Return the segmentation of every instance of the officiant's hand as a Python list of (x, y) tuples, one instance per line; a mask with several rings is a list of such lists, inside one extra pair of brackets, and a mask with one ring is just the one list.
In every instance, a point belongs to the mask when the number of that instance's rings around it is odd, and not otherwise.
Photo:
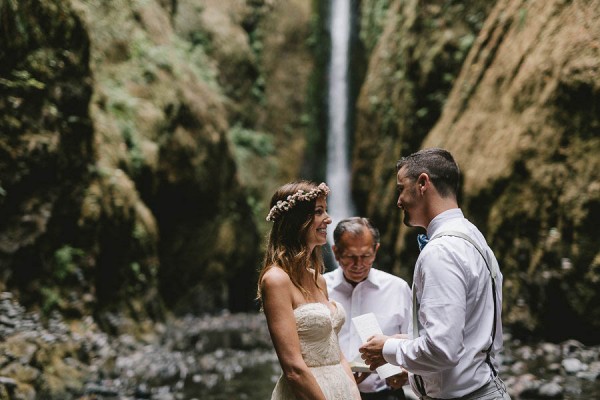
[(408, 379), (408, 372), (404, 369), (400, 374), (394, 375), (390, 377), (386, 378), (386, 384), (392, 388), (393, 390), (399, 389), (407, 383)]
[(380, 366), (387, 363), (383, 357), (382, 352), (383, 347), (385, 342), (388, 338), (388, 336), (382, 335), (376, 335), (371, 338), (359, 348), (359, 352), (361, 353), (361, 357), (370, 368), (372, 370), (374, 370)]
[(371, 373), (361, 372), (354, 372), (353, 375), (355, 379), (357, 385), (363, 382)]

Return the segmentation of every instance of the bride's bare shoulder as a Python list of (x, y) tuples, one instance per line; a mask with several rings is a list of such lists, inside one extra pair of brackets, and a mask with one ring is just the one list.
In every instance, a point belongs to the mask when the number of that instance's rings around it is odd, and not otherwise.
[(271, 286), (277, 287), (285, 285), (286, 287), (291, 281), (289, 275), (282, 269), (279, 266), (273, 265), (265, 272), (262, 278), (261, 283), (262, 286), (273, 287)]

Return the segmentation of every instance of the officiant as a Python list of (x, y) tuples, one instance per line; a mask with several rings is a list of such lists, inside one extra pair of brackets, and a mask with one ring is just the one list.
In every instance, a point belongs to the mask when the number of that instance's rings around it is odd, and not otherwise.
[[(367, 313), (373, 313), (385, 335), (403, 334), (408, 332), (408, 326), (411, 315), (411, 291), (409, 285), (402, 279), (373, 267), (380, 244), (378, 229), (366, 218), (352, 217), (339, 222), (334, 231), (334, 243), (332, 249), (339, 268), (324, 275), (327, 285), (330, 298), (342, 304), (347, 313), (346, 320), (339, 333), (340, 348), (349, 362), (355, 361), (363, 363), (358, 350), (362, 342), (352, 323), (352, 318)], [(377, 373), (355, 372), (354, 374), (363, 400), (388, 400), (405, 399), (403, 387), (407, 382), (407, 372), (389, 377), (385, 380), (381, 379)]]

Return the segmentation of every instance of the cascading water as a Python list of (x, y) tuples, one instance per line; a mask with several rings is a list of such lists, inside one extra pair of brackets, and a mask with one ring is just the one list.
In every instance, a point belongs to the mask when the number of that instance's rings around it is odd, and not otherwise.
[(331, 189), (331, 193), (328, 199), (328, 209), (333, 222), (328, 231), (329, 242), (333, 244), (333, 229), (340, 220), (354, 215), (354, 207), (351, 197), (350, 183), (351, 173), (349, 164), (348, 147), (348, 68), (351, 16), (351, 0), (331, 0), (330, 30), (331, 34), (331, 53), (329, 66), (328, 99), (328, 130), (326, 180)]

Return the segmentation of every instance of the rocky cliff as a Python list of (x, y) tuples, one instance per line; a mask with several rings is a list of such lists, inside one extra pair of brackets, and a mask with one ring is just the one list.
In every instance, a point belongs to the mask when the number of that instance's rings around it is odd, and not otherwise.
[(527, 331), (543, 331), (546, 338), (562, 338), (575, 334), (589, 341), (598, 339), (595, 333), (600, 326), (600, 250), (595, 224), (600, 213), (600, 2), (526, 1), (500, 1), (489, 17), (464, 65), (439, 121), (427, 137), (423, 145), (449, 147), (464, 165), (464, 204), (474, 218), (485, 228), (497, 254), (502, 258), (504, 272), (508, 280), (505, 286), (506, 323)]
[(362, 4), (360, 30), (368, 64), (356, 104), (353, 156), (353, 193), (359, 210), (371, 218), (381, 231), (383, 247), (378, 257), (382, 267), (391, 269), (395, 262), (395, 272), (407, 278), (412, 277), (412, 267), (416, 258), (416, 251), (405, 251), (399, 264), (399, 253), (393, 248), (401, 226), (395, 198), (395, 163), (400, 156), (418, 150), (427, 134), (439, 118), (444, 103), (466, 56), (492, 5), (487, 1), (453, 2), (432, 2), (425, 5), (421, 1), (370, 1)]
[[(104, 393), (121, 349), (145, 349), (146, 344), (160, 345), (165, 326), (153, 323), (170, 314), (253, 309), (256, 270), (259, 266), (268, 197), (278, 184), (303, 175), (318, 176), (323, 168), (325, 140), (319, 127), (323, 125), (324, 62), (328, 47), (325, 28), (326, 2), (243, 0), (22, 0), (0, 2), (0, 333), (1, 345), (0, 396), (71, 398), (85, 393)], [(600, 16), (599, 0), (529, 0), (469, 1), (363, 0), (356, 24), (360, 37), (352, 58), (357, 96), (353, 143), (353, 191), (360, 213), (372, 218), (383, 231), (379, 265), (410, 280), (416, 255), (415, 231), (403, 227), (395, 202), (395, 160), (422, 147), (443, 146), (455, 153), (464, 173), (461, 202), (467, 216), (483, 229), (500, 260), (505, 278), (504, 324), (519, 337), (558, 340), (568, 337), (597, 343), (600, 257), (595, 224), (600, 214)], [(135, 388), (139, 384), (126, 370), (124, 386)], [(122, 333), (115, 346), (112, 333)]]
[[(285, 4), (269, 1), (67, 1), (3, 2), (0, 8), (0, 81), (1, 95), (0, 180), (0, 287), (15, 293), (24, 305), (46, 311), (56, 310), (73, 317), (94, 314), (110, 328), (112, 312), (123, 312), (135, 318), (160, 317), (165, 310), (200, 313), (225, 308), (237, 311), (253, 309), (256, 271), (260, 264), (266, 197), (281, 182), (297, 176), (301, 168), (307, 127), (306, 101), (311, 71), (311, 3), (296, 1)], [(289, 160), (281, 168), (276, 160), (280, 157)]]
[[(370, 57), (369, 66), (357, 105), (357, 130), (355, 136), (353, 185), (362, 211), (383, 228), (385, 238), (396, 244), (385, 249), (382, 265), (410, 278), (416, 255), (414, 231), (403, 226), (395, 205), (395, 160), (422, 147), (445, 147), (455, 155), (463, 171), (462, 204), (468, 218), (481, 227), (499, 258), (505, 276), (504, 309), (506, 325), (522, 337), (537, 335), (553, 340), (575, 337), (588, 341), (597, 341), (600, 268), (600, 256), (595, 224), (600, 213), (600, 48), (600, 3), (596, 1), (534, 1), (500, 0), (491, 9), (483, 2), (472, 2), (471, 7), (441, 1), (438, 5), (407, 1), (390, 2)], [(487, 15), (481, 28), (468, 24), (483, 14)], [(461, 49), (470, 50), (463, 63)]]
[[(93, 314), (110, 326), (112, 312), (125, 310), (134, 317), (161, 316), (165, 310), (202, 312), (227, 307), (233, 310), (252, 309), (255, 273), (260, 263), (267, 197), (278, 184), (305, 174), (319, 175), (323, 140), (318, 128), (324, 112), (319, 103), (324, 75), (315, 66), (323, 62), (327, 46), (323, 3), (262, 1), (67, 1), (5, 2), (1, 4), (0, 78), (1, 96), (0, 139), (0, 289), (12, 292), (26, 306), (76, 317)], [(525, 336), (545, 329), (553, 339), (572, 335), (586, 340), (598, 321), (598, 253), (592, 225), (598, 214), (598, 1), (505, 1), (433, 2), (373, 0), (360, 2), (360, 54), (354, 53), (357, 99), (353, 151), (353, 192), (360, 212), (372, 218), (384, 234), (380, 265), (410, 280), (415, 257), (414, 232), (402, 227), (395, 204), (394, 167), (397, 158), (426, 146), (445, 146), (455, 153), (464, 172), (462, 204), (468, 216), (484, 230), (501, 261), (506, 277), (506, 323)], [(561, 331), (556, 312), (568, 319), (576, 335)]]

